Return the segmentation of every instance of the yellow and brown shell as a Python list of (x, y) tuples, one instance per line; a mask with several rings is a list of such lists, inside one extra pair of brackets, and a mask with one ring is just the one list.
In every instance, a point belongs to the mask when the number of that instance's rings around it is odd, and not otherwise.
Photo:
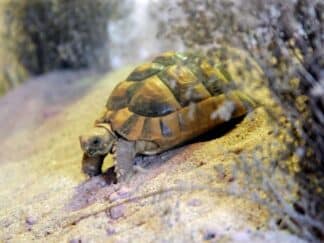
[(229, 119), (218, 116), (214, 115), (227, 101), (232, 102), (232, 109), (230, 115), (230, 119), (243, 115), (247, 112), (245, 104), (247, 100), (234, 90), (225, 93), (231, 86), (230, 76), (221, 67), (217, 68), (207, 59), (198, 55), (173, 52), (167, 52), (155, 58), (151, 63), (144, 64), (138, 67), (123, 81), (116, 86), (108, 100), (106, 107), (107, 111), (103, 119), (106, 122), (110, 123), (112, 130), (125, 139), (136, 141), (141, 140), (154, 142), (159, 146), (158, 152), (168, 149), (204, 133)]

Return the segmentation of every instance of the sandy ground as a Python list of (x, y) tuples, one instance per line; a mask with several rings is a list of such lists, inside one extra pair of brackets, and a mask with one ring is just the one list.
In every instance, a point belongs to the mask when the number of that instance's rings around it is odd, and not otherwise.
[[(9, 242), (178, 242), (245, 242), (250, 239), (254, 242), (275, 242), (276, 237), (282, 240), (291, 237), (282, 232), (266, 232), (268, 213), (266, 209), (247, 199), (232, 196), (227, 192), (241, 183), (232, 176), (232, 167), (235, 158), (243, 152), (252, 154), (255, 146), (274, 138), (266, 113), (262, 107), (257, 108), (223, 136), (212, 135), (212, 140), (196, 142), (155, 157), (138, 160), (147, 166), (135, 176), (129, 184), (109, 185), (108, 175), (87, 179), (80, 171), (81, 152), (78, 141), (78, 136), (91, 126), (102, 110), (109, 94), (116, 83), (124, 78), (131, 71), (132, 67), (127, 67), (101, 77), (86, 72), (76, 73), (54, 73), (40, 77), (25, 84), (0, 100), (0, 241)], [(215, 169), (220, 164), (225, 170), (221, 176)], [(106, 162), (106, 168), (113, 164), (110, 156)], [(261, 95), (268, 96), (266, 91)]]

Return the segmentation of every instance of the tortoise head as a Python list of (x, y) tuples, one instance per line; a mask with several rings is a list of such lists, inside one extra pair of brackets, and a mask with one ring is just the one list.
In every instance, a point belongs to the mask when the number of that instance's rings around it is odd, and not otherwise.
[(118, 138), (110, 131), (109, 125), (105, 124), (98, 124), (93, 128), (86, 134), (80, 136), (80, 142), (81, 148), (84, 152), (82, 164), (82, 168), (85, 173), (91, 176), (97, 175), (101, 173), (101, 168), (104, 158), (107, 154), (111, 152), (112, 148)]

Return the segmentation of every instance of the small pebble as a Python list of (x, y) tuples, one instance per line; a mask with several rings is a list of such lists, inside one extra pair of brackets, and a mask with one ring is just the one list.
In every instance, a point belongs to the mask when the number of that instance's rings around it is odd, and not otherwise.
[(190, 206), (196, 207), (201, 205), (202, 204), (201, 200), (197, 199), (192, 199), (188, 201), (187, 205)]
[(113, 227), (109, 226), (108, 227), (106, 230), (107, 235), (112, 235), (116, 233), (116, 231)]
[(114, 192), (109, 195), (109, 199), (112, 203), (113, 202), (119, 199), (121, 197), (116, 193), (118, 192)]
[(214, 239), (216, 237), (216, 233), (212, 231), (206, 231), (204, 235), (204, 240), (208, 240), (206, 241)]
[(79, 238), (75, 238), (73, 239), (72, 239), (68, 242), (71, 243), (82, 243), (82, 240)]
[(229, 176), (228, 178), (228, 182), (233, 182), (235, 179), (235, 177), (233, 176)]
[(121, 198), (125, 198), (129, 196), (130, 194), (130, 189), (128, 187), (122, 186), (117, 192), (117, 193), (120, 197)]
[(4, 220), (0, 222), (0, 225), (5, 228), (10, 226), (12, 223), (9, 219), (4, 219)]
[(124, 205), (120, 205), (118, 206), (112, 207), (110, 210), (110, 217), (113, 219), (117, 219), (123, 216), (124, 216), (125, 211), (125, 207)]
[(28, 216), (28, 218), (27, 216), (25, 222), (29, 225), (33, 225), (37, 223), (37, 219), (36, 218), (32, 216)]
[(131, 192), (129, 188), (124, 186), (123, 186), (115, 192), (111, 193), (109, 197), (109, 200), (112, 202), (120, 199), (124, 199), (130, 196), (130, 192)]

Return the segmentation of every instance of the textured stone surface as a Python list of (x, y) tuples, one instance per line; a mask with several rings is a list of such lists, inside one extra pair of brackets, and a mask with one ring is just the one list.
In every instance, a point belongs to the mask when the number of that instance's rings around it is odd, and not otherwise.
[[(193, 143), (158, 156), (138, 159), (140, 165), (147, 165), (131, 181), (128, 185), (107, 185), (107, 175), (99, 176), (88, 180), (80, 171), (81, 152), (78, 141), (78, 136), (91, 126), (102, 110), (109, 94), (116, 83), (125, 78), (132, 68), (128, 67), (103, 77), (97, 82), (93, 83), (94, 77), (81, 77), (82, 81), (72, 82), (63, 89), (57, 88), (55, 81), (65, 79), (67, 74), (54, 74), (41, 77), (47, 80), (53, 78), (40, 89), (35, 80), (24, 85), (0, 100), (1, 141), (0, 146), (0, 241), (11, 242), (95, 242), (200, 242), (206, 240), (214, 241), (220, 239), (228, 243), (232, 237), (238, 243), (247, 237), (254, 238), (251, 232), (264, 229), (268, 215), (265, 209), (246, 199), (232, 196), (227, 193), (229, 187), (242, 183), (233, 178), (231, 170), (234, 158), (243, 152), (252, 153), (255, 146), (273, 138), (266, 114), (262, 107), (256, 109), (224, 136), (217, 137), (217, 133), (211, 140)], [(255, 242), (262, 242), (269, 236), (260, 234), (255, 238)], [(220, 176), (214, 168), (221, 164), (224, 170)], [(270, 102), (266, 91), (257, 95), (263, 96), (265, 102)], [(113, 163), (110, 156), (105, 162), (106, 169)], [(65, 100), (65, 96), (74, 98)], [(49, 92), (44, 96), (45, 91)]]

